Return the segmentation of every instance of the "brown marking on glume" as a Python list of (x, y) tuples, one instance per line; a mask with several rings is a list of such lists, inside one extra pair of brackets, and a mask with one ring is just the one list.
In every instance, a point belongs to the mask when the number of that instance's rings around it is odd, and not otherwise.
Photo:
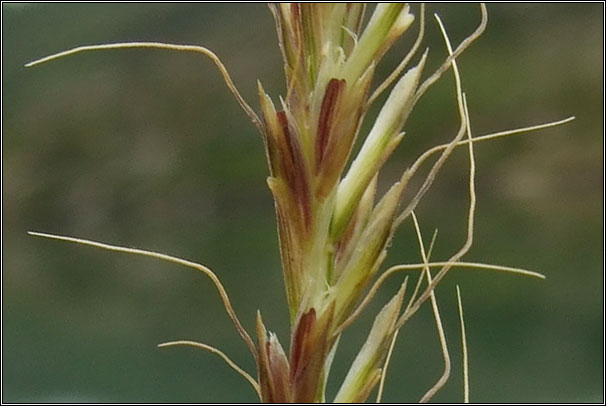
[(296, 42), (297, 40), (297, 49), (300, 51), (302, 47), (301, 46), (302, 31), (301, 16), (300, 3), (290, 3), (291, 21), (291, 25), (294, 31)]
[(305, 354), (306, 344), (311, 329), (315, 323), (316, 317), (315, 309), (311, 308), (308, 312), (301, 315), (294, 335), (293, 336), (293, 341), (291, 347), (291, 358), (290, 362), (291, 366), (291, 379), (295, 381), (296, 376), (300, 374), (300, 367), (302, 358)]
[(283, 136), (287, 146), (290, 160), (294, 166), (294, 159), (295, 153), (293, 145), (292, 139), (289, 128), (288, 121), (285, 111), (278, 111), (277, 114), (278, 121), (282, 130)]
[(334, 302), (332, 302), (328, 309), (325, 309), (321, 315), (317, 316), (314, 307), (306, 315), (306, 319), (300, 321), (304, 324), (302, 329), (303, 333), (300, 343), (299, 357), (297, 361), (297, 369), (294, 373), (291, 371), (293, 386), (293, 400), (297, 403), (311, 403), (317, 401), (318, 390), (320, 383), (320, 378), (326, 359), (328, 352), (334, 341), (329, 338), (329, 330), (332, 323), (334, 311)]
[(307, 231), (311, 228), (311, 200), (307, 172), (304, 162), (300, 145), (291, 132), (287, 117), (285, 111), (279, 111), (277, 115), (284, 137), (286, 143), (289, 156), (287, 161), (283, 160), (287, 172), (289, 185), (293, 191), (296, 199), (299, 204), (304, 220)]
[(339, 97), (345, 87), (345, 80), (340, 80), (333, 78), (329, 82), (326, 88), (319, 115), (315, 146), (316, 158), (316, 167), (315, 165), (316, 174), (318, 174), (325, 156), (326, 146), (328, 142), (332, 128), (336, 107), (338, 103)]

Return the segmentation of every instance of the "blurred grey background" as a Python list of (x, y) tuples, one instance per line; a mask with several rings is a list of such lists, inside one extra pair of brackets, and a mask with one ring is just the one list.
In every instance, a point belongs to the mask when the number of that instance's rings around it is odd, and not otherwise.
[[(193, 348), (155, 348), (163, 340), (192, 339), (218, 346), (252, 373), (253, 362), (229, 321), (209, 280), (196, 272), (167, 263), (27, 236), (29, 229), (151, 249), (199, 261), (214, 269), (223, 281), (246, 327), (252, 330), (256, 309), (260, 309), (267, 324), (287, 344), (287, 316), (279, 262), (272, 199), (264, 181), (268, 173), (260, 137), (232, 98), (211, 61), (197, 55), (155, 50), (123, 50), (82, 54), (30, 69), (22, 67), (28, 61), (82, 44), (143, 40), (205, 45), (220, 55), (246, 99), (256, 108), (256, 79), (276, 98), (284, 92), (282, 68), (271, 16), (264, 4), (2, 4), (3, 105), (2, 175), (2, 305), (2, 400), (6, 402), (255, 402), (253, 389), (216, 356)], [(453, 361), (452, 379), (434, 400), (462, 402), (461, 353), (454, 284), (460, 284), (466, 313), (472, 402), (603, 402), (603, 4), (489, 4), (489, 29), (459, 60), (475, 135), (576, 116), (574, 123), (533, 134), (476, 145), (478, 206), (475, 245), (465, 259), (527, 268), (547, 274), (545, 281), (475, 270), (454, 270), (437, 290)], [(441, 356), (431, 313), (426, 307), (400, 332), (383, 399), (394, 402), (416, 402), (441, 374)], [(467, 157), (464, 148), (453, 155), (417, 212), (427, 240), (439, 228), (433, 259), (446, 259), (465, 239)], [(458, 126), (451, 73), (425, 96), (406, 125), (407, 136), (384, 171), (384, 187), (421, 152), (452, 137)], [(446, 53), (431, 13), (439, 12), (456, 44), (480, 21), (478, 5), (428, 5), (429, 72)], [(372, 315), (386, 302), (404, 276), (393, 279), (342, 341), (328, 394), (334, 394), (370, 325)], [(385, 265), (420, 261), (410, 221), (401, 227)], [(382, 63), (377, 76), (387, 75), (415, 35), (416, 25)]]

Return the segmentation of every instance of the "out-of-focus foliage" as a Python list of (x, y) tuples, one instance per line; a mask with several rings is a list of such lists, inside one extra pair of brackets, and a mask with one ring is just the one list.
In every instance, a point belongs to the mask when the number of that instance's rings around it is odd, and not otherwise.
[[(252, 330), (257, 307), (271, 326), (285, 326), (277, 335), (286, 340), (288, 317), (282, 284), (272, 201), (264, 180), (268, 174), (261, 139), (229, 94), (211, 62), (199, 56), (149, 50), (110, 51), (79, 55), (28, 70), (22, 64), (39, 57), (78, 45), (131, 40), (151, 40), (206, 45), (222, 58), (245, 97), (256, 107), (256, 78), (260, 78), (269, 94), (284, 93), (282, 68), (271, 16), (263, 5), (140, 4), (45, 5), (3, 4), (2, 250), (3, 294), (3, 401), (68, 401), (171, 402), (252, 401), (256, 397), (247, 384), (213, 355), (190, 348), (156, 349), (159, 342), (186, 337), (216, 345), (252, 372), (253, 366), (208, 280), (176, 266), (26, 236), (26, 230), (54, 232), (161, 251), (197, 260), (213, 268), (224, 282), (245, 325)], [(603, 5), (489, 4), (489, 26), (483, 37), (459, 60), (475, 135), (577, 115), (577, 121), (564, 127), (476, 146), (478, 201), (476, 240), (468, 259), (523, 267), (547, 274), (545, 281), (471, 270), (453, 270), (437, 291), (453, 356), (454, 375), (436, 401), (462, 401), (458, 328), (454, 282), (461, 284), (466, 314), (472, 402), (558, 402), (602, 401), (603, 385), (603, 171)], [(385, 400), (416, 401), (441, 373), (441, 356), (430, 312), (426, 308), (402, 330), (386, 383)], [(446, 257), (464, 240), (466, 157), (462, 151), (455, 154), (418, 210), (425, 236), (440, 228), (433, 258)], [(452, 79), (447, 77), (424, 97), (407, 124), (405, 140), (385, 169), (386, 185), (420, 152), (451, 137), (457, 126)], [(429, 13), (439, 12), (456, 43), (472, 31), (480, 17), (477, 5), (429, 6)], [(412, 224), (406, 223), (394, 241), (387, 264), (419, 261)], [(343, 362), (332, 373), (344, 375), (372, 320), (368, 318), (339, 348)], [(435, 23), (429, 19), (430, 67), (446, 55)], [(372, 315), (394, 293), (401, 279), (396, 277), (365, 315)], [(402, 55), (392, 55), (378, 68), (388, 70)]]

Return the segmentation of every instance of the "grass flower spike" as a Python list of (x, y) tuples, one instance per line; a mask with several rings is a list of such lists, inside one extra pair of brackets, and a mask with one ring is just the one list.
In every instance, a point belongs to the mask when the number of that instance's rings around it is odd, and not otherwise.
[[(156, 48), (197, 52), (209, 57), (220, 70), (229, 89), (263, 136), (269, 170), (267, 182), (275, 203), (280, 252), (290, 325), (290, 341), (284, 344), (266, 326), (259, 311), (254, 334), (249, 335), (236, 316), (226, 292), (215, 273), (202, 265), (161, 254), (41, 233), (31, 234), (172, 261), (204, 272), (216, 286), (232, 321), (253, 355), (257, 368), (256, 380), (216, 348), (187, 339), (161, 345), (191, 345), (216, 353), (251, 383), (262, 402), (306, 403), (327, 401), (326, 385), (341, 335), (354, 322), (389, 276), (402, 271), (414, 271), (419, 276), (414, 289), (407, 289), (409, 277), (377, 315), (369, 333), (333, 400), (337, 402), (365, 402), (378, 385), (380, 400), (386, 368), (399, 328), (430, 298), (446, 366), (440, 379), (421, 400), (426, 402), (442, 387), (450, 373), (450, 361), (434, 289), (452, 267), (482, 268), (542, 277), (542, 275), (515, 268), (460, 261), (472, 245), (475, 202), (475, 166), (473, 145), (477, 142), (564, 123), (569, 120), (473, 138), (465, 96), (455, 59), (485, 30), (488, 14), (483, 4), (477, 29), (453, 49), (439, 19), (449, 57), (433, 72), (427, 72), (428, 50), (418, 53), (424, 40), (425, 20), (423, 4), (413, 12), (407, 3), (379, 3), (367, 19), (365, 3), (292, 3), (269, 5), (274, 18), (286, 77), (286, 95), (273, 97), (258, 82), (259, 114), (242, 98), (221, 60), (212, 51), (199, 46), (156, 43), (127, 43), (84, 46), (33, 62), (29, 66), (82, 51), (127, 48)], [(466, 145), (469, 155), (469, 188), (468, 239), (448, 261), (430, 262), (431, 246), (426, 253), (415, 208), (454, 149)], [(383, 165), (404, 139), (403, 129), (419, 98), (450, 68), (455, 76), (455, 97), (461, 122), (450, 143), (433, 148), (421, 155), (383, 195), (378, 195), (377, 184)], [(381, 272), (390, 242), (399, 225), (412, 217), (419, 242), (422, 263), (399, 265)], [(410, 34), (416, 24), (416, 40), (394, 71), (384, 79), (375, 77), (376, 68), (399, 38)], [(402, 199), (416, 170), (435, 154), (440, 154), (409, 202)], [(376, 118), (369, 115), (369, 108), (387, 88), (392, 87)], [(465, 400), (468, 400), (467, 361), (465, 357)], [(371, 126), (366, 134), (361, 128), (365, 119)], [(361, 146), (355, 155), (357, 140)]]

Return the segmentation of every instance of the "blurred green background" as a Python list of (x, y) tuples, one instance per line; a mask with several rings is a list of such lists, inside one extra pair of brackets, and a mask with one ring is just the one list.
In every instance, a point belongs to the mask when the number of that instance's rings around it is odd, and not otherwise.
[[(284, 93), (282, 68), (271, 15), (263, 4), (2, 4), (3, 63), (2, 334), (3, 402), (223, 402), (256, 401), (250, 386), (214, 355), (191, 348), (156, 349), (156, 343), (178, 339), (192, 339), (218, 346), (249, 371), (255, 370), (251, 358), (233, 329), (209, 280), (194, 271), (162, 262), (26, 236), (26, 230), (45, 231), (156, 250), (202, 262), (215, 270), (226, 286), (245, 326), (252, 330), (257, 307), (270, 327), (287, 343), (287, 322), (271, 197), (265, 182), (267, 172), (261, 138), (228, 92), (213, 64), (204, 57), (167, 51), (127, 50), (81, 54), (32, 69), (23, 68), (25, 62), (78, 45), (120, 41), (147, 40), (206, 45), (220, 55), (246, 99), (256, 108), (256, 79), (275, 97)], [(534, 134), (476, 145), (478, 206), (475, 245), (465, 259), (522, 267), (547, 274), (545, 281), (475, 270), (454, 270), (437, 290), (453, 362), (452, 379), (434, 400), (462, 402), (461, 353), (454, 284), (460, 284), (465, 308), (470, 358), (471, 401), (480, 402), (603, 402), (603, 3), (575, 5), (490, 4), (488, 31), (459, 60), (475, 135), (576, 116), (572, 124)], [(431, 313), (426, 307), (401, 332), (386, 384), (385, 401), (416, 402), (441, 374), (441, 356)], [(439, 228), (433, 259), (446, 259), (465, 239), (467, 156), (462, 149), (454, 155), (417, 211), (427, 240)], [(427, 147), (448, 141), (458, 126), (451, 73), (425, 96), (406, 125), (407, 136), (384, 172), (383, 187)], [(403, 276), (397, 276), (387, 285), (358, 324), (342, 341), (328, 393), (333, 395), (371, 323), (371, 316), (393, 293)], [(428, 16), (439, 11), (456, 44), (479, 22), (478, 5), (428, 5)], [(407, 221), (398, 233), (385, 265), (419, 261), (412, 225)], [(445, 54), (435, 22), (428, 18), (429, 72)], [(397, 64), (417, 26), (381, 64), (378, 77)]]

